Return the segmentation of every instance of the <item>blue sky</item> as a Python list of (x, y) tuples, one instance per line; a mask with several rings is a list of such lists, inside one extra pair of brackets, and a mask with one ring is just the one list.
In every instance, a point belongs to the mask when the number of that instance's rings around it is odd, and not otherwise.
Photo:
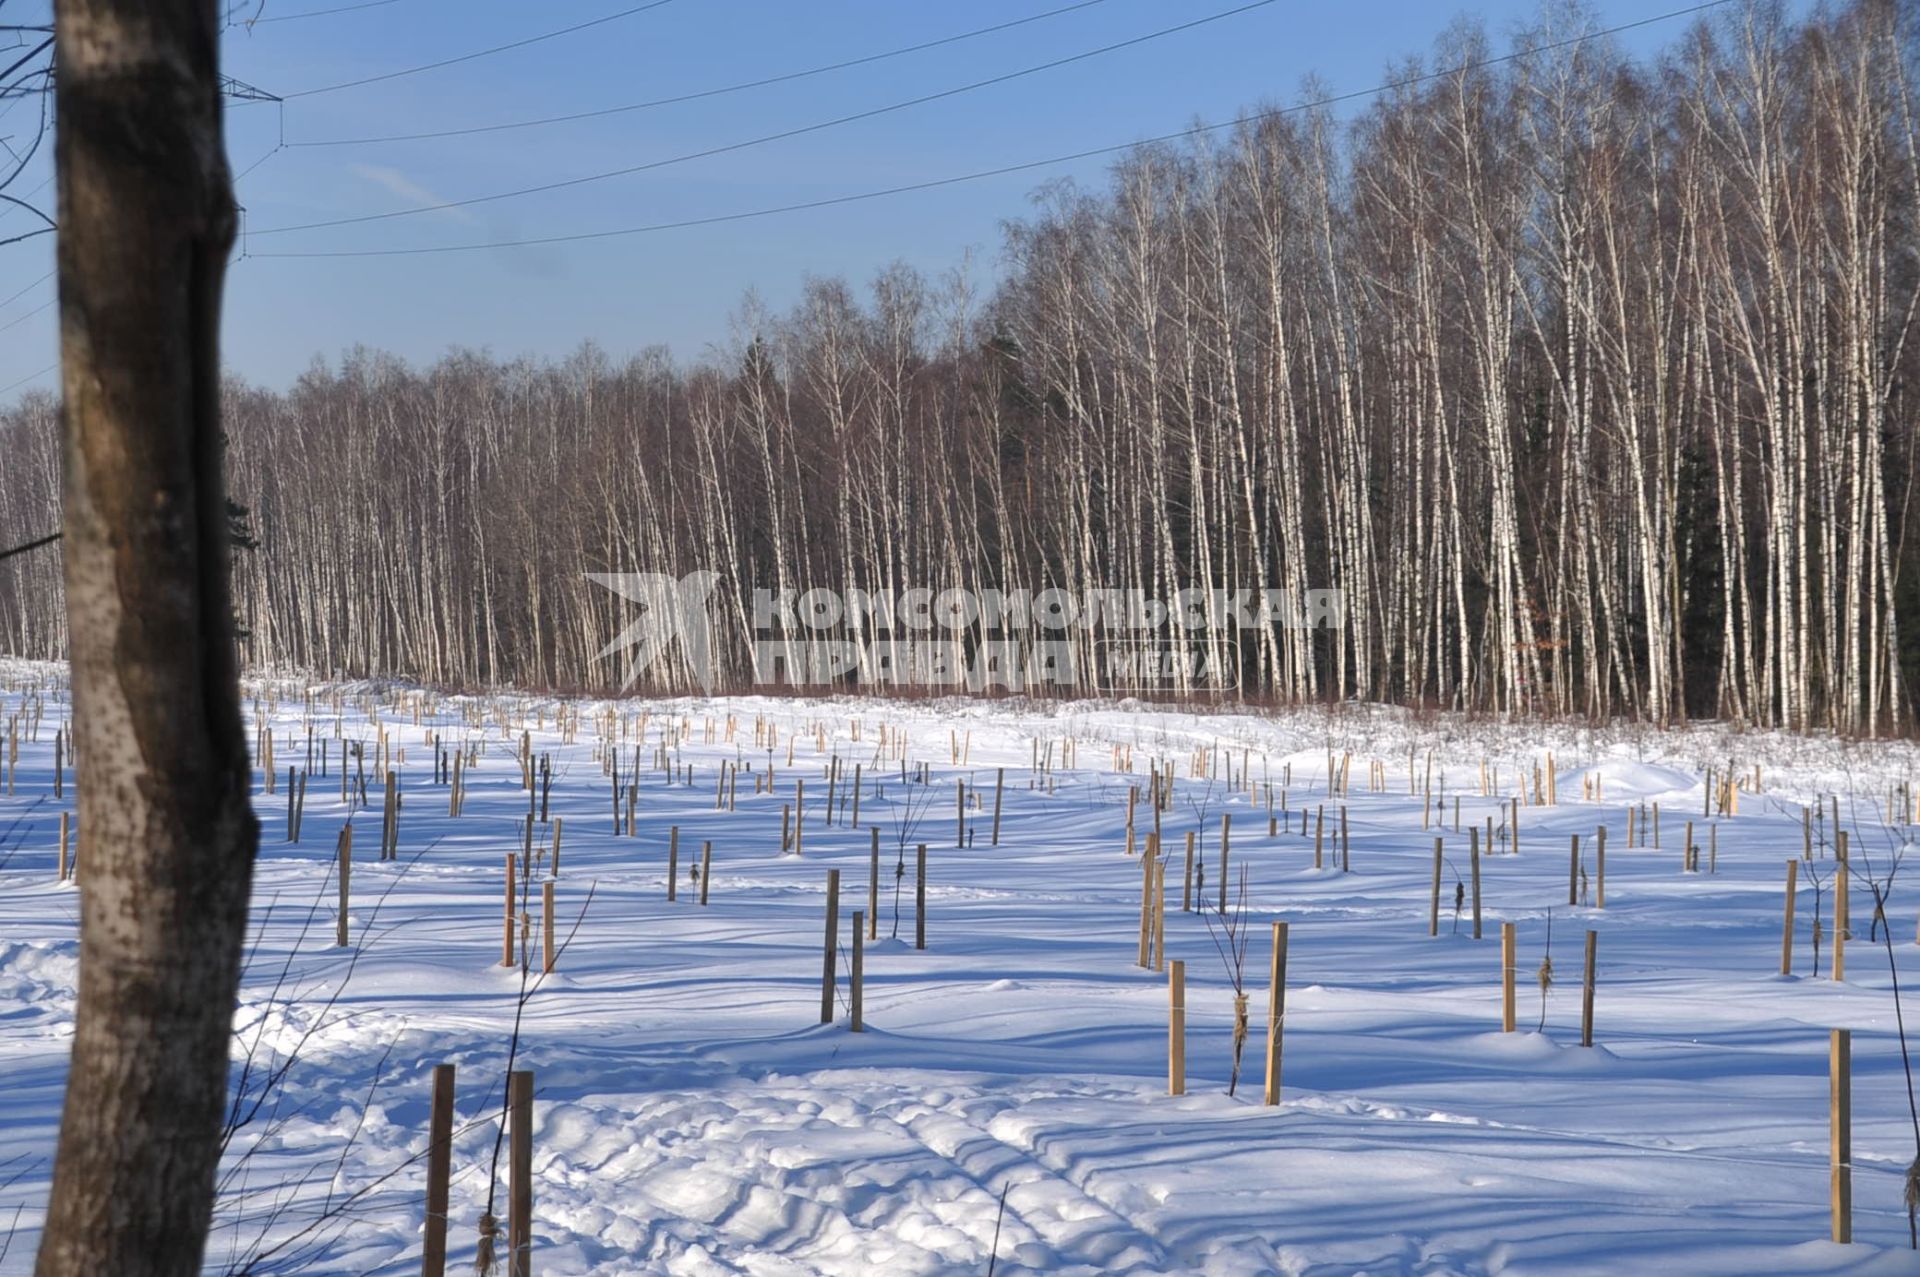
[[(228, 278), (226, 362), (253, 381), (283, 387), (312, 361), (361, 343), (425, 362), (456, 346), (560, 357), (591, 338), (617, 357), (663, 343), (685, 358), (720, 340), (749, 288), (776, 310), (790, 302), (808, 273), (866, 279), (897, 258), (936, 275), (969, 260), (982, 281), (998, 270), (1002, 220), (1021, 215), (1035, 186), (1055, 176), (1098, 182), (1108, 161), (1096, 158), (913, 194), (774, 217), (568, 245), (398, 257), (269, 259), (265, 252), (392, 248), (569, 234), (721, 214), (901, 185), (1159, 134), (1265, 103), (1294, 101), (1310, 73), (1334, 93), (1373, 86), (1463, 14), (1483, 17), (1503, 50), (1509, 33), (1538, 14), (1537, 0), (1488, 0), (1459, 6), (1418, 0), (1274, 1), (1256, 9), (1067, 66), (805, 136), (569, 189), (351, 226), (249, 236)], [(239, 187), (250, 231), (400, 210), (604, 172), (870, 109), (1113, 44), (1247, 3), (1110, 0), (944, 47), (790, 83), (587, 121), (468, 136), (349, 147), (278, 144), (464, 128), (675, 96), (876, 53), (1057, 9), (1071, 0), (978, 0), (962, 5), (880, 0), (678, 0), (509, 52), (334, 92), (308, 91), (473, 52), (627, 10), (636, 0), (382, 0), (340, 13), (301, 17), (350, 0), (251, 0), (238, 10), (277, 19), (225, 33), (225, 71), (288, 100), (230, 110), (229, 148)], [(51, 236), (1, 249), (0, 387), (51, 385), (56, 342), (53, 306)], [(1597, 0), (1598, 21), (1610, 27), (1682, 7), (1688, 0)], [(1622, 38), (1635, 53), (1657, 48), (1685, 26), (1678, 20), (1642, 28)], [(28, 131), (27, 106), (0, 117), (0, 139)], [(9, 192), (32, 192), (51, 172), (42, 159)], [(31, 224), (24, 212), (0, 216), (0, 239)], [(37, 0), (7, 7), (13, 21), (47, 8)], [(33, 198), (51, 210), (51, 184)]]

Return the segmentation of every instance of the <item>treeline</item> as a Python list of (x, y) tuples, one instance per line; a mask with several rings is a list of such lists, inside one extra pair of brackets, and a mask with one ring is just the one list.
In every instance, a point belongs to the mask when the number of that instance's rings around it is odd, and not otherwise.
[[(237, 594), (253, 660), (347, 673), (572, 688), (617, 687), (625, 665), (597, 657), (632, 614), (587, 571), (724, 572), (712, 640), (721, 685), (747, 682), (751, 589), (1029, 588), (1342, 590), (1342, 629), (1261, 629), (1240, 639), (1242, 685), (1277, 699), (1355, 697), (1493, 710), (1743, 721), (1876, 732), (1910, 724), (1920, 659), (1914, 467), (1920, 249), (1915, 12), (1890, 0), (1863, 0), (1795, 24), (1765, 4), (1697, 24), (1649, 64), (1560, 26), (1523, 38), (1510, 61), (1464, 26), (1350, 122), (1315, 109), (1252, 113), (1237, 127), (1127, 154), (1100, 191), (1052, 185), (1007, 233), (1005, 272), (990, 296), (894, 267), (863, 290), (815, 279), (790, 314), (743, 307), (730, 350), (690, 366), (653, 350), (621, 364), (590, 348), (557, 365), (457, 353), (424, 370), (360, 351), (280, 392), (227, 384), (231, 472), (259, 545), (238, 555)], [(42, 395), (5, 415), (0, 541), (26, 540), (56, 518), (55, 406)], [(57, 655), (63, 644), (57, 564), (44, 553), (0, 565), (0, 644), (16, 654)]]

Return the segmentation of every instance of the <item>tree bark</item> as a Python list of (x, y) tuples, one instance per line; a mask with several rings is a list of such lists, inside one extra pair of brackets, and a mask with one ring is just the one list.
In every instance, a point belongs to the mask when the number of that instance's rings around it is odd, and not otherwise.
[(82, 931), (76, 1030), (47, 1223), (36, 1269), (39, 1276), (197, 1274), (211, 1217), (235, 998), (258, 825), (248, 805), (249, 768), (232, 631), (219, 413), (218, 325), (223, 276), (236, 222), (221, 127), (215, 0), (62, 0), (56, 5), (60, 302), (65, 428), (65, 582), (70, 631), (81, 845)]

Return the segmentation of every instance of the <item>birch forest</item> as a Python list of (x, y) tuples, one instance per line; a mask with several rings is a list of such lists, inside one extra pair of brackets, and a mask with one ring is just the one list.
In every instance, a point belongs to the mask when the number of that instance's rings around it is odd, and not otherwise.
[[(710, 642), (722, 686), (746, 683), (752, 589), (1047, 589), (1339, 589), (1338, 629), (1259, 629), (1238, 640), (1243, 695), (1260, 701), (1372, 700), (1480, 711), (1673, 721), (1693, 716), (1870, 734), (1908, 730), (1920, 668), (1915, 491), (1920, 253), (1915, 10), (1888, 0), (1856, 0), (1793, 22), (1765, 3), (1721, 12), (1640, 59), (1569, 24), (1508, 39), (1462, 24), (1425, 56), (1387, 69), (1397, 87), (1360, 104), (1251, 106), (1237, 125), (1126, 152), (1097, 187), (1053, 183), (1006, 225), (994, 269), (935, 279), (899, 265), (866, 282), (810, 278), (790, 312), (742, 302), (730, 344), (692, 361), (585, 349), (557, 364), (456, 351), (425, 368), (360, 349), (279, 391), (227, 381), (228, 466), (255, 545), (236, 551), (236, 593), (250, 662), (334, 674), (572, 690), (617, 688), (624, 668), (599, 656), (630, 607), (586, 573), (715, 569), (725, 577)], [(0, 548), (58, 526), (58, 403), (36, 393), (0, 414)], [(49, 659), (66, 651), (57, 553), (0, 562), (0, 650)]]

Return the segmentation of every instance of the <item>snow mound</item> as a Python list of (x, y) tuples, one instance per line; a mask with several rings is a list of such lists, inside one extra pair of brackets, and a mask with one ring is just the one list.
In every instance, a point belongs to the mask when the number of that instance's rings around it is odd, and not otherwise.
[(70, 1000), (77, 981), (77, 942), (0, 942), (0, 1001), (38, 1002), (50, 998), (64, 997)]
[(1702, 782), (1693, 774), (1677, 767), (1624, 760), (1610, 760), (1562, 774), (1558, 782), (1563, 799), (1570, 791), (1576, 793), (1588, 777), (1598, 777), (1605, 800), (1651, 800), (1699, 793)]

